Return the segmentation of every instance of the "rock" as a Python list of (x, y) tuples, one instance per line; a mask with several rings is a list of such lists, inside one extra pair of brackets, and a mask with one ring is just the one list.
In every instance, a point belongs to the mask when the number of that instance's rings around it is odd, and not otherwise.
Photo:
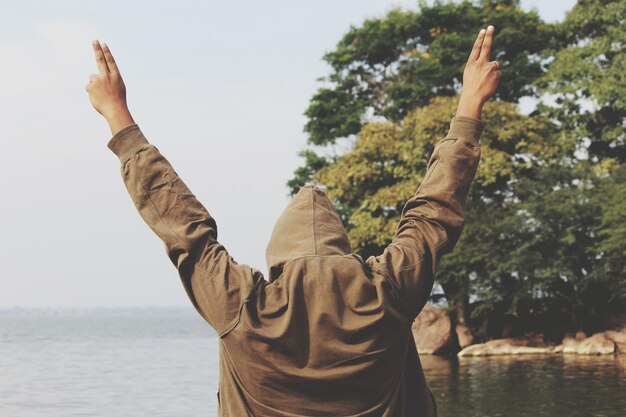
[(616, 346), (616, 351), (619, 353), (626, 353), (626, 329), (622, 329), (622, 331), (608, 331), (604, 333), (606, 337), (614, 342)]
[(435, 354), (458, 350), (456, 338), (452, 330), (452, 324), (449, 316), (445, 310), (431, 305), (427, 304), (420, 313), (413, 324), (412, 329), (417, 349), (419, 354)]
[(579, 337), (578, 332), (576, 338), (568, 337), (564, 337), (562, 344), (563, 346), (562, 353), (567, 354), (595, 355), (606, 354), (610, 354), (622, 351), (626, 351), (626, 332), (608, 331), (606, 332), (598, 333), (581, 341), (576, 339)]
[(468, 346), (457, 354), (459, 356), (477, 356), (500, 355), (521, 355), (525, 354), (550, 353), (553, 348), (542, 346), (531, 346), (538, 342), (535, 340), (506, 338), (508, 339), (497, 339), (485, 343)]
[(578, 347), (577, 352), (579, 354), (595, 355), (606, 354), (613, 354), (616, 350), (616, 343), (612, 340), (607, 337), (604, 333), (598, 333), (582, 341)]
[(456, 333), (458, 341), (459, 347), (462, 349), (472, 344), (474, 340), (474, 336), (468, 327), (463, 324), (457, 324), (456, 329)]
[(567, 354), (574, 354), (578, 353), (578, 348), (581, 342), (581, 341), (577, 340), (577, 339), (569, 337), (565, 337), (562, 342), (562, 353)]
[(577, 341), (581, 341), (585, 340), (588, 336), (582, 331), (577, 331), (575, 335), (575, 340)]

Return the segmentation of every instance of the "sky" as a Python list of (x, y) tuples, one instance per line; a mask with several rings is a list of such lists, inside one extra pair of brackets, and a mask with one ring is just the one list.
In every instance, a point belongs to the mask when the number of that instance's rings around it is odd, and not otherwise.
[[(54, 1), (10, 0), (2, 2), (0, 50), (0, 111), (2, 126), (0, 161), (0, 181), (3, 197), (0, 206), (0, 308), (23, 307), (110, 307), (190, 305), (175, 270), (160, 241), (139, 217), (121, 181), (119, 160), (105, 147), (111, 135), (104, 119), (91, 108), (85, 89), (90, 74), (97, 72), (91, 49), (91, 39), (99, 38), (110, 46), (126, 83), (130, 111), (148, 139), (165, 155), (185, 182), (217, 221), (220, 240), (236, 260), (266, 271), (264, 252), (272, 227), (288, 201), (286, 182), (302, 162), (297, 154), (306, 144), (304, 109), (320, 84), (316, 79), (330, 72), (322, 58), (349, 28), (370, 17), (382, 16), (393, 7), (416, 8), (417, 1), (360, 0), (268, 1), (133, 0), (58, 0)], [(575, 0), (521, 2), (525, 11), (535, 7), (545, 21), (561, 21)]]

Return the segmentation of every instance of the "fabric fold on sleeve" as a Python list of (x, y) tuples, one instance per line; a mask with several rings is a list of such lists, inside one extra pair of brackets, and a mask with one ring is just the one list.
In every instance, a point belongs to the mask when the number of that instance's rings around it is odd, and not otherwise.
[(127, 160), (136, 152), (149, 143), (148, 141), (142, 133), (137, 124), (131, 124), (121, 130), (111, 138), (107, 145), (109, 149), (115, 153), (123, 164)]

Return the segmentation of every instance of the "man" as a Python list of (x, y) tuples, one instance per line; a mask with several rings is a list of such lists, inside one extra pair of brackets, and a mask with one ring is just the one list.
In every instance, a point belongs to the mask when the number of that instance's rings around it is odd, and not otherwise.
[(236, 263), (218, 241), (215, 221), (183, 183), (166, 159), (144, 137), (127, 109), (124, 85), (117, 66), (106, 44), (93, 43), (100, 74), (91, 76), (87, 89), (93, 107), (107, 119), (113, 135), (108, 146), (121, 159), (123, 180), (141, 216), (164, 242), (168, 253), (195, 308), (220, 336), (220, 369), (219, 416), (436, 416), (436, 405), (426, 383), (413, 340), (411, 324), (429, 298), (438, 259), (454, 247), (463, 226), (467, 194), (480, 158), (479, 137), (483, 128), (480, 117), (483, 104), (495, 91), (501, 74), (498, 63), (489, 61), (494, 27), (479, 32), (464, 72), (462, 95), (448, 135), (436, 144), (424, 181), (406, 205), (395, 237), (382, 255), (365, 260), (351, 251), (346, 232), (329, 199), (316, 187), (306, 186), (295, 196), (277, 222), (267, 248), (269, 282), (258, 270)]

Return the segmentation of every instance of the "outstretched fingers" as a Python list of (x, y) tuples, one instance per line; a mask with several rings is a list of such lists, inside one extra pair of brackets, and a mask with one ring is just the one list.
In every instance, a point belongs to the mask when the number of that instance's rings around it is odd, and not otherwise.
[(92, 44), (98, 68), (100, 75), (108, 75), (109, 71), (104, 53), (98, 40), (93, 40)]
[(491, 48), (493, 40), (494, 26), (489, 26), (486, 31), (484, 39), (480, 51), (480, 55), (478, 59), (488, 62), (490, 56)]
[(485, 36), (485, 29), (481, 29), (476, 39), (468, 60), (469, 61), (473, 61), (477, 60), (480, 55), (481, 49)]
[(118, 75), (119, 71), (114, 58), (107, 44), (103, 42), (102, 46), (102, 49), (109, 72), (114, 75)]

